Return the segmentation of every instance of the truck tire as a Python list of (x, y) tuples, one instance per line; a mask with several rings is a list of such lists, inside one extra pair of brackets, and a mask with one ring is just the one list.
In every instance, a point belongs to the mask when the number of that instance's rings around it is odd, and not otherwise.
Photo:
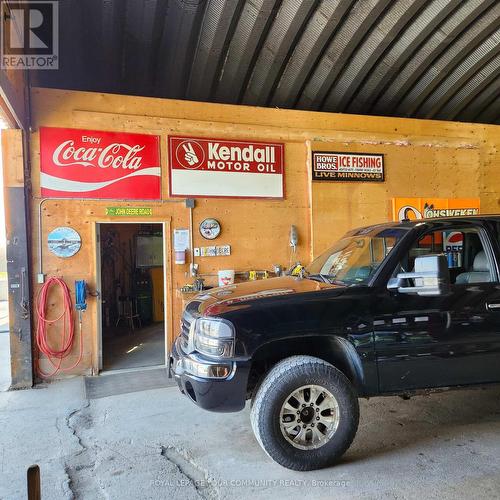
[(257, 440), (266, 453), (275, 461), (286, 468), (302, 471), (320, 469), (334, 464), (350, 446), (355, 436), (359, 421), (359, 406), (356, 393), (346, 376), (332, 365), (318, 358), (310, 356), (293, 356), (278, 363), (270, 370), (254, 397), (251, 413), (251, 424)]

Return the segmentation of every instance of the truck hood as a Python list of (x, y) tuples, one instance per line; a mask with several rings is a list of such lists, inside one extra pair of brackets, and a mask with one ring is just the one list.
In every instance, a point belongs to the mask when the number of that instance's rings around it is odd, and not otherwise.
[(317, 292), (326, 289), (337, 289), (340, 295), (346, 288), (343, 286), (335, 285), (324, 283), (309, 279), (303, 279), (288, 276), (247, 282), (216, 288), (203, 292), (194, 298), (192, 302), (188, 305), (188, 309), (197, 309), (200, 314), (214, 316), (226, 312), (244, 307), (249, 302), (271, 298), (285, 297), (293, 294)]

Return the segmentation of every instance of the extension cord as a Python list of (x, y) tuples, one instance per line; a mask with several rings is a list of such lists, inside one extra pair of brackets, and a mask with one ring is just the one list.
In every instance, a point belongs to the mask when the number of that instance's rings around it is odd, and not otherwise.
[[(70, 292), (66, 284), (62, 279), (55, 277), (50, 277), (42, 286), (37, 296), (36, 305), (37, 322), (36, 341), (37, 346), (40, 352), (44, 354), (54, 369), (51, 373), (44, 372), (40, 367), (40, 359), (38, 359), (37, 372), (42, 378), (47, 378), (52, 377), (60, 372), (67, 372), (73, 369), (81, 362), (83, 354), (83, 346), (82, 325), (80, 320), (79, 325), (79, 333), (80, 337), (79, 348), (79, 355), (77, 360), (73, 365), (63, 368), (62, 361), (71, 353), (75, 339), (75, 334), (72, 304)], [(58, 285), (62, 291), (63, 301), (63, 311), (56, 319), (47, 319), (46, 314), (47, 299), (51, 285)], [(48, 336), (47, 327), (60, 321), (62, 319), (63, 321), (61, 336), (60, 348), (51, 347)]]

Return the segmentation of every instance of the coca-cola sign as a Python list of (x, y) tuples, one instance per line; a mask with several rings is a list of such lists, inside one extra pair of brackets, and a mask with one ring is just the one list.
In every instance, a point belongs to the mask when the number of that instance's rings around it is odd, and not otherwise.
[(40, 130), (40, 176), (42, 197), (90, 198), (107, 199), (161, 199), (161, 174), (158, 136), (138, 134), (43, 127)]
[(284, 144), (276, 143), (169, 136), (170, 196), (215, 197), (284, 198)]

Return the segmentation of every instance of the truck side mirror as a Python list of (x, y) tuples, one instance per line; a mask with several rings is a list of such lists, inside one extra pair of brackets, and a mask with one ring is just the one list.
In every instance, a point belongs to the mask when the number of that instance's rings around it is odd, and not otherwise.
[[(386, 287), (390, 290), (396, 290), (400, 293), (417, 294), (421, 296), (435, 296), (442, 295), (448, 292), (450, 284), (450, 278), (447, 260), (444, 254), (430, 254), (428, 255), (420, 256), (415, 259), (415, 268), (413, 272), (405, 273), (399, 273), (396, 278), (392, 278)], [(408, 280), (413, 280), (413, 286), (408, 284)]]

